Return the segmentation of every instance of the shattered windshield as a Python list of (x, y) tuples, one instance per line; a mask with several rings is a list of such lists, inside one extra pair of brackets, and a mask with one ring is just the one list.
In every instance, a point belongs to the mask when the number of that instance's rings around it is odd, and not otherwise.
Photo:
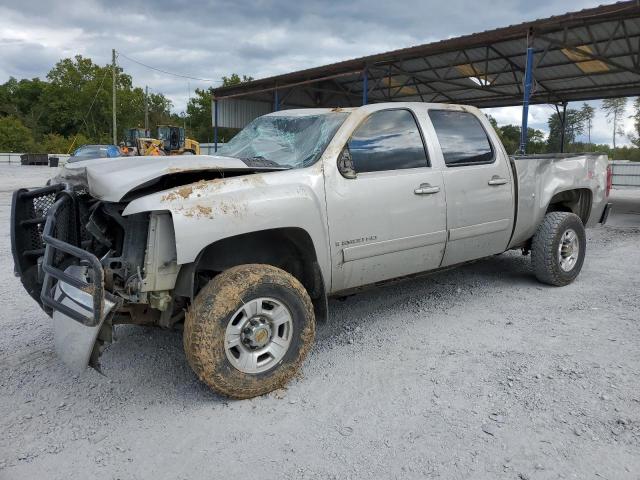
[(219, 150), (218, 154), (247, 160), (262, 162), (276, 166), (292, 168), (300, 168), (308, 166), (316, 162), (336, 132), (349, 114), (344, 112), (331, 112), (307, 115), (302, 114), (263, 116), (256, 119), (249, 124), (230, 141)]

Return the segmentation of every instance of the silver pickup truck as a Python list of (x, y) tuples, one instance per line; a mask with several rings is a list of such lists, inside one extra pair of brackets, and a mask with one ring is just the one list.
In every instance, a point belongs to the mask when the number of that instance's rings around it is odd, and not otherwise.
[(179, 156), (96, 159), (67, 164), (45, 188), (14, 192), (11, 231), (15, 270), (27, 291), (52, 318), (57, 352), (68, 365), (79, 370), (96, 363), (117, 322), (168, 327), (183, 324), (185, 356), (198, 377), (218, 393), (237, 398), (253, 397), (283, 386), (297, 373), (314, 340), (316, 322), (327, 317), (328, 297), (345, 295), (372, 284), (444, 268), (514, 249), (531, 254), (533, 274), (542, 282), (560, 287), (573, 281), (582, 268), (586, 246), (584, 227), (607, 221), (609, 180), (607, 156), (594, 154), (509, 157), (484, 115), (474, 107), (420, 103), (387, 103), (348, 109), (308, 109), (281, 111), (255, 119), (215, 156)]

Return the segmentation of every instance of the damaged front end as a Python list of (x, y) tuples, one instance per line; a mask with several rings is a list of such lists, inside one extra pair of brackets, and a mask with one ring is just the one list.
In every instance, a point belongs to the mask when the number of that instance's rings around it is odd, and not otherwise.
[(117, 322), (132, 323), (133, 312), (147, 307), (150, 295), (144, 291), (143, 271), (151, 213), (142, 213), (126, 217), (122, 216), (125, 204), (106, 202), (91, 197), (83, 187), (59, 184), (33, 190), (19, 190), (14, 193), (12, 205), (11, 236), (15, 270), (27, 291), (53, 319), (56, 351), (62, 360), (75, 371), (83, 370), (89, 363), (95, 367), (104, 343), (110, 341), (112, 324)]

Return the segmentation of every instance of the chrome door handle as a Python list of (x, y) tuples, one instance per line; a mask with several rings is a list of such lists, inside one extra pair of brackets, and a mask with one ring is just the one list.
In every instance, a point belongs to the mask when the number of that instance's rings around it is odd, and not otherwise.
[(503, 185), (507, 183), (507, 179), (495, 176), (488, 181), (488, 185), (493, 186)]
[(425, 195), (438, 193), (441, 189), (437, 186), (432, 186), (428, 183), (424, 183), (414, 190), (414, 194), (419, 195)]

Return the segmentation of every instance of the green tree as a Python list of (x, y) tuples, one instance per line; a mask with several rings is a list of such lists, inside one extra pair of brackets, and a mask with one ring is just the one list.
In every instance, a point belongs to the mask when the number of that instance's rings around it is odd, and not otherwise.
[(595, 115), (595, 110), (590, 104), (584, 103), (580, 110), (581, 114), (583, 123), (583, 127), (587, 132), (588, 144), (591, 144), (591, 136), (592, 125), (593, 119)]
[(504, 125), (497, 128), (497, 132), (505, 148), (509, 154), (514, 154), (518, 150), (520, 146), (520, 142), (521, 130), (520, 126), (510, 124), (508, 125)]
[[(577, 136), (584, 132), (584, 123), (582, 114), (579, 110), (571, 109), (567, 109), (566, 114), (565, 126), (564, 147), (563, 151), (570, 152), (576, 150), (575, 143)], [(547, 141), (547, 148), (549, 152), (557, 152), (561, 150), (562, 126), (562, 119), (560, 114), (553, 114), (548, 118), (549, 135)]]
[(616, 149), (616, 136), (624, 133), (620, 124), (625, 112), (627, 99), (623, 97), (619, 98), (604, 99), (602, 102), (602, 109), (604, 110), (608, 123), (612, 124), (613, 128), (613, 148)]
[[(497, 121), (491, 115), (485, 114), (504, 146), (508, 154), (514, 154), (519, 150), (520, 144), (521, 127), (513, 124), (498, 126)], [(540, 129), (527, 128), (527, 153), (543, 153), (547, 150), (544, 142), (545, 134)]]
[(196, 89), (194, 97), (191, 97), (187, 105), (186, 113), (188, 117), (189, 125), (191, 126), (189, 134), (200, 142), (210, 142), (212, 139), (212, 114), (211, 110), (212, 96), (211, 89)]
[(19, 119), (13, 116), (7, 116), (3, 117), (0, 117), (0, 151), (19, 152), (27, 152), (33, 149), (34, 145), (33, 137), (30, 129), (25, 126)]
[(636, 97), (633, 104), (633, 114), (630, 116), (633, 120), (633, 131), (629, 136), (630, 140), (635, 146), (640, 148), (640, 97)]
[(67, 58), (59, 61), (47, 75), (49, 81), (43, 97), (43, 101), (47, 109), (43, 122), (47, 128), (46, 133), (56, 133), (66, 136), (71, 136), (81, 132), (96, 141), (109, 132), (111, 120), (110, 95), (111, 83), (110, 68), (107, 66), (101, 67), (93, 63), (91, 59), (77, 55), (73, 59)]
[[(521, 127), (513, 124), (494, 127), (508, 154), (513, 154), (519, 150), (520, 145)], [(543, 131), (531, 128), (527, 128), (527, 146), (526, 151), (531, 154), (536, 153), (543, 153), (546, 149), (544, 141), (544, 133)]]
[(242, 77), (235, 73), (232, 73), (229, 77), (223, 76), (222, 79), (222, 86), (224, 87), (236, 85), (254, 80), (251, 76), (242, 75)]
[(0, 86), (0, 115), (11, 115), (17, 118), (37, 135), (40, 130), (40, 119), (44, 111), (41, 101), (42, 95), (46, 87), (46, 83), (37, 78), (17, 80), (13, 77)]
[[(110, 65), (99, 66), (90, 59), (79, 55), (61, 60), (48, 72), (46, 80), (11, 78), (0, 86), (0, 117), (12, 117), (28, 128), (39, 150), (59, 152), (68, 143), (70, 147), (76, 137), (75, 145), (86, 143), (110, 143), (112, 123), (111, 106), (112, 74)], [(123, 139), (126, 129), (144, 125), (144, 90), (133, 85), (132, 78), (119, 68), (117, 78), (117, 113), (119, 129), (118, 137)], [(172, 103), (161, 93), (151, 93), (148, 100), (150, 121), (152, 128), (159, 124), (181, 124), (179, 117), (171, 112)]]
[(49, 133), (44, 136), (40, 143), (39, 149), (43, 152), (50, 153), (59, 153), (66, 154), (71, 152), (80, 146), (91, 142), (88, 138), (81, 134), (70, 137), (65, 137), (61, 135), (53, 133)]
[(497, 122), (494, 117), (489, 114), (485, 114), (486, 117), (493, 128), (494, 128), (497, 132), (498, 126)]
[[(103, 143), (111, 143), (112, 115), (112, 74), (110, 65), (101, 66), (94, 64), (92, 60), (78, 55), (72, 59), (68, 58), (59, 61), (47, 75), (48, 81), (43, 101), (47, 108), (47, 117), (42, 121), (47, 127), (46, 132), (60, 134), (67, 138), (80, 132), (92, 141)], [(117, 84), (116, 107), (119, 130), (117, 137), (123, 139), (126, 129), (144, 125), (144, 89), (133, 86), (132, 77), (118, 67), (117, 74)], [(152, 127), (166, 123), (177, 123), (178, 117), (170, 112), (172, 104), (163, 94), (153, 93), (149, 95), (149, 116)]]
[(58, 134), (54, 133), (49, 133), (44, 136), (40, 143), (40, 146), (43, 151), (50, 153), (67, 153), (71, 144), (71, 140)]

